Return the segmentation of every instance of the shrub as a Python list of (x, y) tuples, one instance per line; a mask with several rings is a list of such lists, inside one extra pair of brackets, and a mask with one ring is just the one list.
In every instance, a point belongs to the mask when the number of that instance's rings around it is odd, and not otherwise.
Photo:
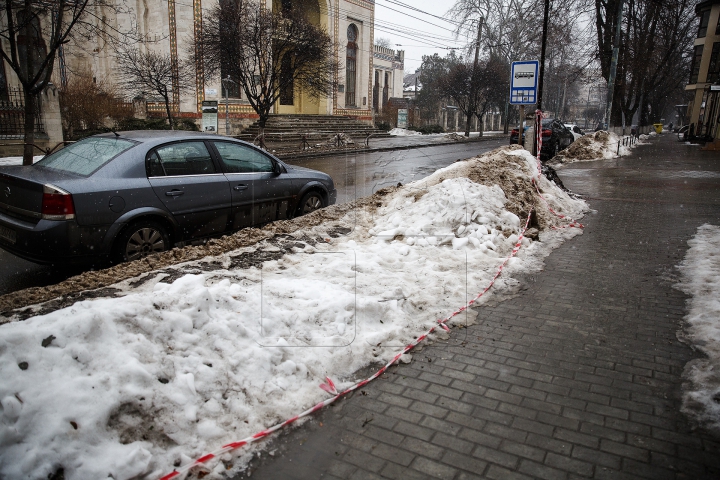
[(389, 122), (385, 121), (380, 121), (376, 122), (376, 128), (377, 128), (382, 131), (388, 131), (392, 128)]

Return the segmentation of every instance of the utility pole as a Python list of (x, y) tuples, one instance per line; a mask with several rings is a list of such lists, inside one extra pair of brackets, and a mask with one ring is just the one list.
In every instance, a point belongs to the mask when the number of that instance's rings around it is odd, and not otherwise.
[(482, 26), (485, 18), (481, 16), (478, 22), (478, 27), (477, 38), (475, 46), (475, 54), (471, 82), (470, 101), (468, 102), (469, 106), (467, 114), (465, 130), (465, 136), (469, 138), (470, 129), (470, 125), (473, 113), (476, 108), (475, 99), (477, 92), (477, 75), (479, 59), (479, 50), (481, 38)]
[(229, 116), (229, 84), (237, 82), (232, 81), (229, 74), (226, 79), (221, 79), (221, 83), (225, 90), (225, 133), (228, 137), (230, 135)]
[[(543, 27), (541, 49), (540, 69), (538, 83), (537, 110), (542, 110), (543, 92), (543, 83), (545, 67), (547, 36), (549, 16), (549, 8), (550, 0), (544, 0), (544, 8)], [(537, 115), (535, 117), (535, 137), (542, 127), (541, 121)], [(534, 139), (532, 152), (534, 156), (537, 156), (537, 143)]]
[(225, 92), (225, 134), (229, 136), (229, 87), (227, 83), (230, 81), (230, 74), (226, 79), (222, 79), (221, 83), (224, 88)]
[(610, 72), (608, 81), (607, 104), (605, 118), (607, 122), (608, 131), (610, 126), (614, 91), (615, 80), (616, 76), (620, 42), (621, 38), (621, 31), (624, 4), (624, 0), (619, 0), (619, 3), (616, 22), (616, 28)]

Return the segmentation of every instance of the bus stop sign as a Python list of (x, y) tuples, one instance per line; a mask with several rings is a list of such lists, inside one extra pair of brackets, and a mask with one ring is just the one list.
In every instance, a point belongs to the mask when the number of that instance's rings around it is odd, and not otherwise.
[(522, 61), (512, 62), (511, 66), (510, 93), (510, 104), (521, 105), (529, 105), (537, 103), (538, 74), (539, 70), (539, 61), (536, 60), (532, 61)]

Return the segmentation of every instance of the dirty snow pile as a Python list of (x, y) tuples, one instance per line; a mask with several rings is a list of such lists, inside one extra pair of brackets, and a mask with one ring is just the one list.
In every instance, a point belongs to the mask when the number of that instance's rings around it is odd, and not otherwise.
[(695, 237), (688, 242), (690, 247), (685, 258), (679, 267), (682, 274), (682, 280), (677, 286), (683, 291), (692, 296), (689, 300), (689, 312), (685, 319), (687, 323), (686, 331), (682, 335), (691, 345), (706, 354), (707, 358), (693, 360), (686, 365), (684, 375), (688, 383), (684, 384), (683, 405), (684, 412), (710, 428), (720, 432), (720, 227), (706, 224), (699, 228)]
[(410, 130), (402, 128), (394, 128), (388, 132), (390, 135), (399, 136), (415, 136), (422, 135), (422, 133), (417, 131)]
[[(0, 157), (0, 167), (5, 166), (18, 165), (22, 165), (23, 161), (23, 156), (16, 156), (14, 157)], [(45, 155), (33, 156), (33, 164), (46, 156)]]
[[(530, 179), (534, 176), (553, 209), (580, 218), (586, 203), (572, 198), (538, 174), (533, 157), (525, 150), (509, 148), (443, 168), (419, 182), (383, 190), (336, 219), (217, 256), (172, 267), (176, 275), (157, 271), (115, 284), (115, 295), (78, 302), (71, 306), (0, 327), (0, 479), (46, 478), (62, 470), (65, 479), (154, 479), (230, 442), (240, 440), (290, 417), (328, 397), (318, 386), (329, 375), (341, 389), (354, 383), (358, 369), (390, 359), (404, 346), (484, 288), (504, 258), (509, 255), (526, 221), (518, 215), (525, 200), (504, 194), (531, 195)], [(542, 259), (565, 240), (581, 232), (575, 228), (552, 230), (548, 212), (538, 211), (541, 241), (522, 240), (522, 247), (495, 287), (501, 292), (513, 286), (512, 274), (542, 269)], [(268, 444), (256, 444), (209, 463), (208, 480), (241, 470), (257, 450)], [(472, 322), (475, 312), (454, 318), (454, 324)], [(475, 183), (484, 175), (495, 175), (499, 182)], [(448, 335), (441, 331), (432, 340)]]
[(633, 146), (625, 146), (621, 144), (618, 152), (618, 143), (622, 142), (622, 138), (615, 133), (604, 131), (600, 131), (587, 134), (576, 140), (568, 147), (548, 162), (556, 168), (560, 167), (564, 164), (572, 163), (580, 161), (585, 161), (617, 158), (615, 157), (630, 155), (633, 148), (641, 143), (637, 143)]

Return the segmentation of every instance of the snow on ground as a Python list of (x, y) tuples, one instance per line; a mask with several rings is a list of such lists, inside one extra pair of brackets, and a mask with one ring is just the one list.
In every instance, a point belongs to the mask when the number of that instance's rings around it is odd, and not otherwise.
[[(14, 157), (0, 157), (0, 166), (22, 165), (23, 157), (19, 156)], [(33, 156), (33, 163), (34, 163), (43, 158), (46, 155)]]
[(643, 137), (650, 138), (647, 136), (640, 135), (640, 141), (633, 146), (626, 146), (621, 144), (618, 152), (618, 144), (623, 138), (614, 133), (605, 131), (597, 131), (599, 132), (589, 133), (577, 139), (567, 148), (550, 160), (550, 164), (556, 168), (560, 168), (565, 164), (581, 161), (587, 161), (616, 158), (616, 157), (630, 155), (633, 147), (642, 144)]
[(685, 367), (684, 376), (688, 382), (684, 385), (683, 404), (683, 411), (696, 420), (714, 430), (720, 432), (720, 227), (706, 224), (699, 228), (695, 237), (688, 242), (690, 248), (679, 268), (682, 274), (682, 281), (676, 286), (691, 296), (689, 300), (689, 312), (685, 318), (687, 325), (683, 337), (694, 347), (703, 352), (708, 357), (689, 362)]
[[(309, 227), (249, 247), (178, 266), (179, 275), (157, 272), (115, 284), (119, 296), (81, 301), (56, 311), (0, 326), (0, 478), (46, 478), (62, 467), (67, 480), (95, 478), (153, 479), (231, 441), (237, 441), (299, 413), (328, 396), (317, 386), (329, 375), (341, 389), (354, 382), (358, 369), (390, 359), (406, 344), (483, 289), (517, 240), (524, 223), (527, 205), (538, 204), (530, 181), (538, 172), (533, 157), (523, 149), (509, 146), (478, 158), (454, 164), (412, 184), (385, 189), (333, 222)], [(541, 242), (527, 239), (495, 287), (506, 292), (514, 282), (510, 275), (542, 269), (542, 259), (563, 241), (581, 232), (577, 229), (550, 229), (559, 222), (542, 205), (537, 213)], [(537, 181), (553, 209), (578, 219), (587, 207), (541, 176)], [(206, 478), (213, 479), (243, 468), (261, 444), (222, 457)], [(473, 322), (472, 313), (454, 318), (454, 324)]]
[(394, 128), (388, 132), (390, 135), (399, 136), (413, 136), (422, 135), (422, 133), (417, 131), (410, 130), (401, 128)]

